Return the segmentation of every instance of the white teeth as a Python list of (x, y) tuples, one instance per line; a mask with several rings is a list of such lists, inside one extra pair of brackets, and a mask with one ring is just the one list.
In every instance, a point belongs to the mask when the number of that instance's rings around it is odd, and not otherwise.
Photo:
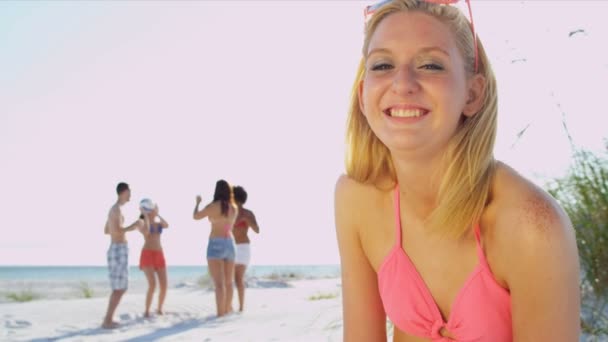
[(419, 117), (419, 116), (423, 115), (423, 111), (418, 109), (393, 109), (390, 111), (390, 115), (394, 117)]

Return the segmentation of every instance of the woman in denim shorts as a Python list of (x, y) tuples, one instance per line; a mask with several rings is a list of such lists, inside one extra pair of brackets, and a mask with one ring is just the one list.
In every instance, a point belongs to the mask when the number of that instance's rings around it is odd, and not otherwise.
[(211, 225), (211, 229), (207, 251), (207, 256), (208, 268), (213, 280), (215, 288), (217, 313), (218, 317), (226, 314), (232, 311), (233, 284), (234, 272), (235, 248), (234, 242), (231, 231), (238, 213), (238, 208), (235, 203), (232, 188), (225, 180), (219, 180), (216, 185), (213, 201), (201, 210), (199, 210), (199, 206), (202, 200), (200, 196), (196, 196), (196, 205), (194, 209), (193, 218), (198, 221), (208, 216)]

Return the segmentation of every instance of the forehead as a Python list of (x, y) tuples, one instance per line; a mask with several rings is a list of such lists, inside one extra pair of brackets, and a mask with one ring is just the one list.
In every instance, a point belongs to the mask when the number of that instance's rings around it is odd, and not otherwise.
[(368, 51), (378, 48), (393, 50), (394, 49), (404, 50), (411, 49), (416, 50), (420, 48), (431, 47), (438, 47), (451, 53), (456, 50), (456, 43), (452, 34), (447, 25), (431, 15), (415, 11), (408, 12), (404, 11), (400, 11), (389, 15), (380, 22), (377, 27), (370, 40)]

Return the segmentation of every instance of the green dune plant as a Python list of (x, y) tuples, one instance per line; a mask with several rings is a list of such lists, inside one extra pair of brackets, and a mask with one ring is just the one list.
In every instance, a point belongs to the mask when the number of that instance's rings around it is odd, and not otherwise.
[(214, 288), (214, 285), (210, 275), (206, 274), (198, 278), (197, 283), (197, 284), (200, 288), (209, 290)]
[(608, 188), (608, 159), (604, 156), (600, 156), (584, 150), (574, 150), (574, 163), (565, 177), (556, 180), (548, 185), (548, 191), (560, 204), (569, 216), (575, 230), (581, 266), (581, 288), (582, 304), (581, 327), (584, 333), (589, 334), (591, 339), (608, 337)]
[(22, 290), (18, 292), (10, 292), (6, 294), (6, 298), (13, 301), (18, 302), (28, 302), (33, 300), (39, 298), (39, 295), (30, 290)]
[(336, 292), (325, 292), (323, 293), (319, 293), (308, 297), (309, 302), (310, 301), (314, 301), (330, 299), (336, 298), (338, 297), (338, 293)]
[(91, 298), (94, 296), (94, 292), (87, 282), (83, 281), (81, 281), (79, 285), (79, 289), (81, 293), (84, 298)]

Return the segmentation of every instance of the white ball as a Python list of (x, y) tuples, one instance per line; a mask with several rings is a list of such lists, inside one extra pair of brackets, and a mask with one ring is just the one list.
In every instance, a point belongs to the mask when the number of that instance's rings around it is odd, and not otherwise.
[(140, 208), (147, 212), (153, 211), (155, 209), (155, 205), (153, 201), (151, 199), (145, 198), (140, 201)]

